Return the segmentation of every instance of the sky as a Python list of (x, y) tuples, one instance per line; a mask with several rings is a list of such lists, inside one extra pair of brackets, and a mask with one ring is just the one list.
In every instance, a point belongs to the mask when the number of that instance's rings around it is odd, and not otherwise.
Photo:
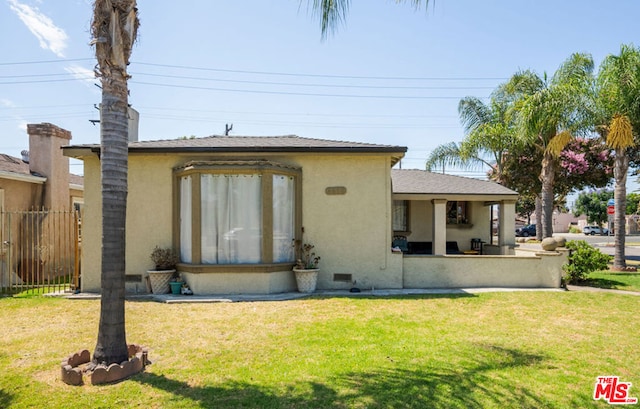
[[(352, 1), (346, 22), (322, 40), (319, 19), (309, 11), (306, 0), (187, 0), (183, 1), (137, 0), (141, 25), (129, 68), (130, 105), (140, 112), (139, 139), (152, 140), (224, 134), (226, 125), (233, 125), (230, 135), (298, 135), (304, 137), (365, 142), (409, 147), (401, 168), (424, 168), (425, 159), (436, 146), (465, 138), (456, 108), (461, 97), (487, 98), (495, 87), (519, 70), (529, 69), (550, 75), (574, 52), (590, 52), (597, 67), (606, 55), (619, 53), (621, 44), (640, 44), (640, 31), (637, 26), (640, 4), (638, 0), (526, 0), (438, 0), (420, 9), (390, 0)], [(18, 157), (28, 146), (26, 123), (50, 122), (72, 132), (72, 144), (100, 143), (99, 127), (89, 121), (99, 119), (100, 90), (92, 71), (96, 63), (90, 33), (92, 2), (87, 0), (0, 0), (0, 152)], [(448, 170), (453, 174), (482, 178), (482, 170)], [(82, 174), (82, 162), (72, 161), (72, 172)]]

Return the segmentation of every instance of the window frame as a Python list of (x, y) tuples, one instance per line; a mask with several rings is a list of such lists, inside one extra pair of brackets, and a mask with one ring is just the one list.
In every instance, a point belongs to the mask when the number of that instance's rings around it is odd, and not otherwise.
[[(410, 226), (410, 200), (404, 200), (392, 199), (392, 221), (391, 219), (392, 227), (392, 231), (396, 234), (410, 234), (411, 231)], [(404, 209), (404, 214), (405, 230), (396, 230), (394, 225), (394, 218), (395, 214), (396, 202), (402, 202)]]
[[(289, 268), (294, 265), (295, 261), (280, 263), (273, 263), (273, 176), (278, 175), (294, 177), (294, 239), (298, 239), (301, 230), (302, 212), (302, 172), (300, 168), (269, 161), (259, 160), (233, 160), (231, 161), (192, 161), (174, 169), (173, 204), (174, 214), (174, 248), (181, 249), (180, 220), (181, 202), (180, 197), (181, 193), (180, 182), (182, 177), (191, 175), (191, 214), (192, 218), (191, 227), (191, 262), (179, 262), (178, 267), (193, 273), (220, 272), (269, 272), (280, 271), (284, 267)], [(202, 230), (201, 217), (201, 196), (200, 183), (202, 174), (226, 174), (233, 175), (246, 174), (259, 175), (262, 181), (261, 186), (261, 195), (262, 217), (261, 262), (248, 264), (202, 264), (201, 237)]]
[[(470, 208), (471, 210), (470, 201), (460, 200), (448, 200), (446, 204), (446, 208), (447, 212), (446, 217), (446, 225), (451, 226), (460, 226), (471, 225), (471, 215)], [(449, 221), (452, 219), (449, 214), (449, 203), (455, 203), (455, 205), (456, 213), (455, 222)], [(459, 207), (458, 205), (459, 202), (464, 203), (464, 211), (459, 213), (458, 209)]]

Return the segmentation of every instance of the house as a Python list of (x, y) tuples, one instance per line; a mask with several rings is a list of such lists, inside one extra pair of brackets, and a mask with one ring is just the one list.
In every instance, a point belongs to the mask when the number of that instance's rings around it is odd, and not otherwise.
[[(539, 269), (550, 274), (544, 277), (529, 271), (540, 267), (542, 256), (518, 257), (514, 255), (514, 205), (517, 194), (494, 184), (419, 171), (396, 171), (391, 169), (406, 153), (406, 147), (283, 136), (269, 137), (214, 136), (206, 138), (129, 142), (129, 175), (126, 240), (127, 291), (143, 292), (145, 271), (152, 267), (149, 255), (155, 246), (171, 246), (179, 250), (181, 260), (178, 269), (195, 294), (256, 293), (275, 293), (295, 290), (295, 282), (291, 269), (294, 262), (293, 239), (313, 243), (322, 260), (318, 289), (443, 287), (469, 283), (483, 285), (559, 286), (551, 267)], [(82, 291), (100, 291), (101, 231), (100, 145), (75, 145), (63, 147), (65, 155), (84, 160), (85, 190)], [(408, 242), (432, 243), (432, 254), (406, 254), (394, 251), (394, 236), (403, 235)], [(490, 206), (501, 205), (499, 242), (491, 243)], [(470, 273), (474, 265), (497, 271), (488, 280)], [(482, 241), (488, 242), (482, 249), (493, 255), (481, 254), (471, 246)], [(447, 254), (447, 242), (455, 242), (460, 254)], [(512, 275), (515, 258), (527, 264)], [(470, 280), (450, 278), (460, 274), (474, 277)], [(496, 267), (504, 257), (512, 259), (502, 267)]]
[(72, 137), (70, 132), (48, 123), (26, 125), (29, 136), (29, 149), (22, 152), (22, 158), (18, 158), (5, 154), (0, 154), (0, 209), (25, 210), (35, 208), (44, 208), (67, 209), (71, 208), (76, 204), (81, 204), (83, 195), (83, 180), (81, 176), (71, 174), (69, 170), (69, 159), (62, 154), (61, 146), (68, 145)]
[(63, 156), (61, 147), (68, 144), (71, 139), (71, 132), (48, 123), (26, 125), (29, 136), (29, 150), (22, 151), (22, 159), (0, 153), (0, 241), (2, 245), (0, 264), (0, 290), (18, 284), (41, 285), (44, 278), (51, 280), (74, 268), (76, 243), (71, 238), (75, 221), (71, 217), (71, 210), (78, 210), (83, 202), (83, 180), (81, 176), (71, 174), (69, 170), (69, 158)]

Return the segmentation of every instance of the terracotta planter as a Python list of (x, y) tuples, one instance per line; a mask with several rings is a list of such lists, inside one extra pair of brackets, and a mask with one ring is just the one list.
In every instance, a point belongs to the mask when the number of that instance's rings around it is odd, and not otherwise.
[(170, 289), (169, 283), (174, 274), (176, 270), (172, 269), (173, 270), (150, 270), (148, 271), (152, 292), (154, 294), (164, 294), (169, 293)]
[(299, 292), (308, 293), (314, 292), (316, 288), (319, 269), (294, 269), (293, 270), (295, 274), (297, 286)]

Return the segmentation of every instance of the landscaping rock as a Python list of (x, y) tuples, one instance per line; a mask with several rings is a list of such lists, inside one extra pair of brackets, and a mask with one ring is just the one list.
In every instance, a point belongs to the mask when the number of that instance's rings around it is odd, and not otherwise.
[(558, 242), (554, 238), (550, 237), (546, 238), (544, 238), (541, 243), (542, 249), (545, 251), (555, 251), (558, 246)]
[(566, 247), (566, 243), (567, 241), (566, 237), (560, 236), (558, 237), (555, 238), (555, 239), (558, 245), (558, 247)]

